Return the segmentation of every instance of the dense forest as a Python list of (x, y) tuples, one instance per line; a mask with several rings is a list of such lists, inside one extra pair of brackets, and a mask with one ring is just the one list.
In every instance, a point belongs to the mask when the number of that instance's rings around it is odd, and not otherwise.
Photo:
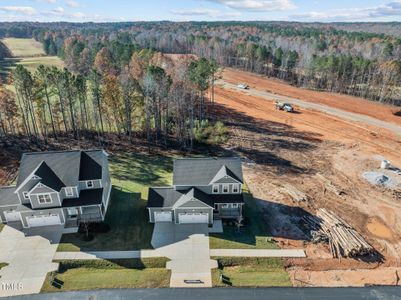
[[(350, 29), (354, 25), (345, 23), (331, 24), (319, 24), (276, 22), (191, 22), (183, 23), (161, 22), (137, 23), (88, 23), (84, 24), (54, 23), (50, 24), (30, 23), (15, 24), (11, 23), (0, 24), (0, 36), (32, 36), (44, 44), (45, 51), (51, 55), (57, 55), (64, 59), (70, 70), (87, 73), (97, 54), (105, 43), (109, 54), (124, 57), (119, 62), (126, 65), (131, 50), (136, 48), (151, 49), (165, 53), (193, 54), (215, 60), (219, 65), (239, 68), (283, 79), (294, 85), (313, 89), (344, 93), (386, 103), (400, 105), (401, 51), (401, 38), (378, 33), (369, 33), (360, 31), (363, 27), (360, 23), (355, 24), (355, 32)], [(122, 66), (112, 66), (117, 69)]]
[[(208, 120), (208, 109), (210, 102), (205, 96), (217, 77), (218, 66), (234, 67), (282, 79), (296, 86), (354, 95), (381, 102), (401, 105), (401, 38), (380, 33), (362, 32), (360, 23), (354, 32), (351, 24), (318, 24), (271, 22), (138, 22), (134, 23), (0, 23), (0, 37), (32, 37), (43, 44), (43, 48), (48, 55), (57, 55), (65, 62), (66, 70), (42, 67), (32, 74), (22, 67), (16, 68), (9, 78), (9, 83), (14, 85), (16, 93), (3, 90), (1, 95), (0, 116), (3, 133), (13, 133), (16, 118), (20, 118), (24, 134), (35, 137), (56, 137), (59, 132), (71, 132), (76, 139), (85, 132), (95, 132), (100, 136), (108, 132), (115, 132), (120, 136), (131, 139), (132, 135), (145, 135), (149, 143), (168, 145), (171, 136), (184, 148), (192, 149), (195, 141), (220, 141), (224, 127), (221, 123), (211, 124)], [(174, 60), (169, 54), (194, 54), (186, 59)], [(0, 58), (10, 54), (0, 45)]]

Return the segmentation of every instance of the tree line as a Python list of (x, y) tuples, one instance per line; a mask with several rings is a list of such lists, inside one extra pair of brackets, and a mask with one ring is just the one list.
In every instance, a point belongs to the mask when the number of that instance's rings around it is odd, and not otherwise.
[(220, 122), (212, 123), (208, 121), (208, 102), (205, 93), (212, 84), (218, 70), (216, 62), (207, 59), (175, 61), (159, 52), (146, 49), (133, 48), (128, 54), (115, 55), (106, 47), (102, 47), (96, 54), (93, 60), (83, 69), (73, 68), (78, 66), (77, 62), (69, 64), (72, 70), (41, 66), (33, 73), (20, 65), (13, 70), (8, 79), (11, 89), (0, 88), (0, 134), (5, 135), (25, 134), (33, 140), (42, 140), (46, 142), (50, 139), (57, 140), (60, 135), (70, 134), (73, 138), (78, 139), (93, 135), (101, 141), (110, 133), (117, 135), (121, 139), (132, 141), (135, 137), (145, 137), (149, 146), (153, 144), (168, 146), (171, 142), (191, 151), (196, 143), (219, 143), (225, 136), (225, 128)]
[(32, 34), (35, 38), (43, 43), (45, 51), (51, 55), (59, 55), (65, 62), (70, 70), (87, 74), (98, 52), (104, 47), (109, 50), (109, 54), (117, 64), (110, 67), (117, 69), (128, 62), (131, 52), (144, 48), (151, 49), (165, 53), (193, 54), (215, 60), (219, 65), (238, 68), (282, 79), (296, 86), (328, 91), (344, 93), (386, 103), (401, 105), (400, 82), (401, 74), (399, 66), (401, 55), (401, 38), (378, 34), (340, 30), (334, 27), (315, 24), (268, 22), (192, 22), (182, 23), (162, 22), (140, 23), (132, 23), (92, 24), (79, 26), (75, 24), (63, 24), (63, 29), (58, 29), (61, 25), (48, 29), (35, 29)]

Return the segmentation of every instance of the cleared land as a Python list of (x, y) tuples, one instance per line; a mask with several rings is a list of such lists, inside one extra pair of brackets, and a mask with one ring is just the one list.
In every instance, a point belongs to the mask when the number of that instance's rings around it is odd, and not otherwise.
[[(334, 286), (374, 284), (399, 284), (401, 245), (401, 214), (400, 191), (372, 185), (363, 179), (362, 174), (368, 171), (380, 171), (380, 161), (385, 158), (390, 160), (393, 166), (400, 167), (401, 138), (385, 129), (332, 116), (319, 111), (296, 107), (296, 113), (291, 114), (276, 110), (272, 99), (254, 95), (227, 87), (216, 87), (216, 116), (230, 126), (231, 136), (225, 148), (254, 162), (244, 168), (245, 179), (270, 228), (273, 239), (283, 248), (306, 248), (308, 259), (286, 259), (285, 263), (293, 284), (297, 286)], [(331, 210), (350, 224), (371, 244), (378, 250), (379, 254), (359, 260), (349, 259), (332, 259), (328, 244), (313, 244), (308, 230), (301, 218), (307, 214), (313, 215), (320, 206)], [(359, 113), (385, 120), (393, 124), (398, 124), (400, 117), (394, 114), (394, 108), (352, 97), (322, 93), (295, 88), (282, 82), (247, 73), (229, 69), (224, 73), (223, 81), (250, 84), (252, 90), (267, 91), (309, 101), (313, 96), (314, 101), (349, 111), (360, 108)], [(291, 192), (295, 189), (306, 196), (304, 200), (296, 201)], [(330, 190), (327, 181), (344, 193), (340, 196)], [(395, 178), (400, 175), (390, 171), (390, 175)], [(327, 180), (322, 182), (318, 174), (322, 175)], [(335, 100), (342, 98), (343, 102)]]
[(46, 55), (43, 49), (43, 47), (41, 43), (33, 39), (17, 38), (6, 38), (1, 40), (9, 49), (14, 57), (25, 57), (40, 56), (44, 56)]
[(32, 39), (22, 39), (7, 38), (1, 40), (10, 50), (13, 56), (12, 58), (8, 58), (4, 60), (0, 60), (0, 77), (4, 80), (6, 79), (10, 71), (16, 67), (17, 65), (21, 65), (27, 68), (29, 71), (34, 72), (38, 66), (42, 65), (49, 66), (55, 66), (59, 68), (64, 68), (64, 63), (59, 57), (55, 56), (46, 56), (40, 43)]

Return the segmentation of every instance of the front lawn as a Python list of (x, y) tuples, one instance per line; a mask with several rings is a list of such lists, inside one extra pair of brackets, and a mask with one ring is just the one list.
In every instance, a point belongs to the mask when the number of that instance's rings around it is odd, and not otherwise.
[[(99, 260), (81, 261), (64, 261), (60, 262), (60, 272), (52, 272), (48, 274), (42, 288), (42, 292), (70, 291), (73, 290), (86, 290), (112, 288), (152, 288), (169, 287), (170, 271), (164, 268), (168, 259), (162, 258), (152, 258), (150, 259), (114, 260), (114, 261)], [(58, 283), (59, 285), (52, 283), (52, 281)]]
[(110, 202), (105, 221), (110, 226), (111, 230), (106, 233), (95, 233), (95, 238), (91, 241), (87, 242), (83, 240), (83, 234), (77, 233), (63, 235), (57, 251), (107, 251), (148, 249), (152, 247), (150, 243), (153, 230), (153, 224), (149, 223), (148, 216), (148, 212), (146, 208), (147, 200), (147, 190), (150, 185), (166, 185), (171, 184), (172, 158), (159, 156), (151, 156), (143, 154), (117, 154), (110, 156), (110, 171), (112, 179), (113, 188)]
[(263, 218), (260, 208), (257, 205), (248, 189), (244, 188), (243, 192), (245, 204), (243, 207), (244, 225), (239, 232), (237, 226), (224, 226), (224, 233), (214, 233), (209, 235), (210, 245), (210, 249), (275, 249), (279, 248), (271, 239), (269, 235), (269, 229)]
[[(212, 270), (212, 274), (213, 286), (218, 287), (225, 287), (229, 286), (238, 287), (288, 287), (292, 285), (289, 277), (282, 264), (281, 259), (277, 258), (211, 258), (213, 259), (217, 259), (219, 264), (219, 269)], [(220, 280), (220, 275), (222, 274), (227, 281), (225, 283)]]

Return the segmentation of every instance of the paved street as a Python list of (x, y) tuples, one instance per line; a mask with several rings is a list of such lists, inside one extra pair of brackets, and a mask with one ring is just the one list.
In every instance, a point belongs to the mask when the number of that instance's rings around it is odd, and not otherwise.
[(0, 297), (16, 295), (39, 293), (43, 284), (47, 273), (58, 269), (58, 264), (51, 262), (56, 251), (62, 232), (62, 227), (58, 228), (52, 225), (52, 231), (47, 231), (46, 228), (31, 230), (26, 233), (32, 236), (26, 236), (19, 230), (6, 225), (0, 233), (0, 262), (8, 263), (8, 266), (0, 269)]
[(255, 288), (218, 288), (196, 289), (116, 289), (89, 291), (58, 293), (53, 293), (29, 296), (17, 297), (12, 299), (53, 300), (53, 299), (62, 300), (89, 299), (104, 300), (114, 299), (125, 300), (139, 299), (154, 300), (206, 300), (271, 300), (327, 300), (325, 299), (333, 300), (385, 300), (389, 299), (394, 300), (401, 300), (401, 287), (367, 287), (363, 288)]

